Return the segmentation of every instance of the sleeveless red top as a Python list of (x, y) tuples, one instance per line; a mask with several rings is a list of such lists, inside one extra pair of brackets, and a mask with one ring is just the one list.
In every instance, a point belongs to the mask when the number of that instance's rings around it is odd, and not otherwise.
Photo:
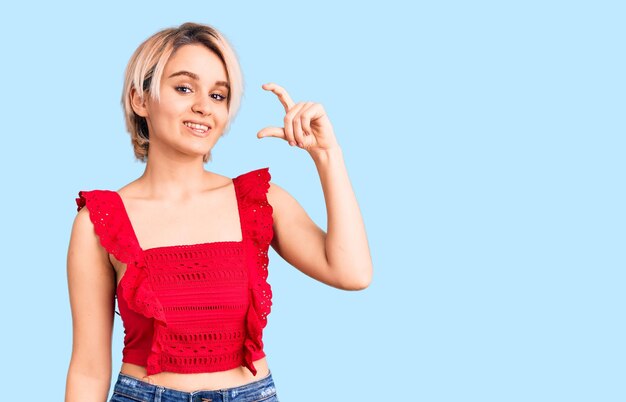
[(268, 248), (273, 236), (272, 208), (266, 198), (270, 177), (268, 167), (243, 174), (233, 179), (241, 224), (242, 240), (154, 248), (143, 250), (140, 246), (121, 198), (117, 192), (106, 190), (80, 191), (77, 200), (78, 210), (86, 206), (102, 246), (119, 261), (128, 266), (117, 288), (116, 294), (125, 332), (122, 361), (146, 367), (148, 376), (165, 371), (180, 373), (216, 372), (244, 366), (257, 375), (253, 362), (265, 356), (263, 351), (262, 332), (270, 312), (272, 292), (267, 280)]

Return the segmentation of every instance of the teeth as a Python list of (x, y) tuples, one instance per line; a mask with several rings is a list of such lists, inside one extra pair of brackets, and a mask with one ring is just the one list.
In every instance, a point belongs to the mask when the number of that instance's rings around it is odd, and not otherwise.
[(204, 131), (206, 131), (210, 128), (209, 127), (201, 124), (199, 124), (188, 122), (184, 122), (185, 125), (193, 129)]

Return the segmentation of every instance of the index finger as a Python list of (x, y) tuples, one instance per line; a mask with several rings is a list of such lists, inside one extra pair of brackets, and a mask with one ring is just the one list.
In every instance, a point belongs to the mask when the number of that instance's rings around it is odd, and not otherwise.
[(279, 99), (285, 109), (285, 112), (288, 112), (295, 104), (287, 92), (284, 88), (274, 83), (263, 84), (262, 88), (270, 91), (274, 93)]

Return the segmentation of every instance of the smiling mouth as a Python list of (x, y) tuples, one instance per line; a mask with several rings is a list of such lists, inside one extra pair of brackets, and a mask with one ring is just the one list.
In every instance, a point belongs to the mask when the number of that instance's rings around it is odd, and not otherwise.
[(202, 135), (202, 134), (206, 134), (210, 129), (210, 127), (202, 124), (185, 121), (183, 124), (189, 128), (195, 133)]

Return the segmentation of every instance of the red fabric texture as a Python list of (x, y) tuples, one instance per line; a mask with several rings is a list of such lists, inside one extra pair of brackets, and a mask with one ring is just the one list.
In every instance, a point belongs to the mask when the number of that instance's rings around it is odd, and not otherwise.
[(164, 371), (180, 373), (216, 372), (244, 366), (257, 375), (253, 362), (265, 356), (263, 349), (262, 335), (272, 303), (272, 292), (268, 281), (268, 249), (273, 236), (272, 208), (266, 196), (271, 176), (267, 167), (243, 174), (233, 179), (241, 224), (242, 240), (154, 248), (143, 250), (140, 246), (121, 198), (117, 192), (106, 190), (81, 191), (76, 201), (79, 211), (86, 206), (95, 230), (102, 246), (119, 261), (126, 264), (126, 270), (117, 288), (118, 304), (125, 330), (123, 362), (146, 366), (148, 376)]

